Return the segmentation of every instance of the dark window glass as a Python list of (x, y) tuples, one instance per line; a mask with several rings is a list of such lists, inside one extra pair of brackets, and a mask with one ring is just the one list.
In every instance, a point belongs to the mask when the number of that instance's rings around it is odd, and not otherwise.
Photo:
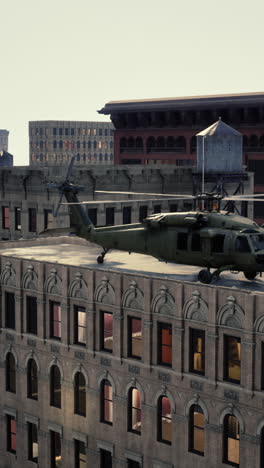
[(203, 456), (204, 454), (204, 424), (205, 426), (204, 415), (202, 409), (197, 405), (193, 405), (190, 410), (189, 423), (189, 450)]
[(21, 208), (19, 207), (15, 207), (15, 230), (21, 231)]
[(101, 449), (100, 452), (100, 468), (112, 468), (112, 457), (111, 452), (110, 452), (106, 450)]
[(224, 447), (223, 459), (224, 463), (227, 463), (233, 466), (239, 466), (240, 452), (240, 436), (239, 423), (236, 417), (230, 414), (225, 416), (224, 423), (224, 432), (223, 437), (224, 441)]
[(11, 393), (16, 393), (16, 366), (15, 359), (12, 353), (8, 352), (6, 356), (6, 391), (13, 392)]
[(38, 371), (36, 363), (34, 359), (29, 359), (27, 369), (27, 386), (28, 390), (27, 394), (28, 398), (34, 399), (37, 400), (38, 398)]
[(161, 213), (161, 205), (154, 205), (154, 207), (153, 212), (156, 213)]
[[(264, 342), (261, 343), (262, 351), (262, 356), (261, 373), (261, 389), (264, 390)], [(264, 459), (263, 460), (264, 462)]]
[(201, 239), (199, 234), (197, 233), (193, 233), (192, 236), (191, 243), (191, 247), (192, 251), (200, 251), (201, 249)]
[(26, 301), (26, 306), (27, 326), (27, 333), (36, 334), (37, 334), (37, 297), (27, 296)]
[(172, 435), (172, 422), (171, 405), (169, 399), (165, 396), (161, 396), (158, 401), (158, 440), (166, 443), (171, 444)]
[(140, 468), (141, 466), (141, 464), (140, 463), (136, 461), (131, 459), (127, 459), (127, 464), (128, 468)]
[(190, 330), (190, 372), (198, 373), (199, 374), (204, 375), (205, 371), (205, 333), (203, 330), (191, 329)]
[(69, 134), (69, 128), (65, 128), (65, 135), (68, 136)]
[(38, 463), (38, 434), (37, 425), (32, 423), (28, 423), (28, 459), (33, 462)]
[(6, 426), (7, 431), (6, 436), (7, 434), (7, 451), (15, 454), (16, 452), (16, 421), (14, 417), (10, 415), (7, 415), (6, 418), (7, 428)]
[(242, 253), (246, 253), (251, 252), (248, 240), (245, 236), (238, 236), (235, 243), (235, 250)]
[(146, 218), (148, 213), (148, 207), (144, 205), (139, 207), (139, 222), (143, 222), (141, 221)]
[(61, 408), (61, 375), (58, 366), (54, 365), (51, 367), (50, 374), (50, 405), (59, 408)]
[(170, 210), (170, 212), (177, 212), (178, 210), (178, 205), (176, 204), (170, 204), (169, 208)]
[(75, 451), (75, 464), (74, 468), (86, 468), (87, 466), (87, 460), (85, 443), (81, 441), (77, 440), (74, 441)]
[(53, 338), (61, 340), (61, 308), (60, 303), (54, 302), (50, 302), (50, 337)]
[(158, 323), (158, 364), (169, 366), (173, 365), (172, 364), (172, 328), (171, 324), (163, 323)]
[(240, 338), (225, 335), (224, 338), (224, 379), (236, 383), (240, 384), (240, 374), (241, 362), (240, 358), (241, 354), (241, 342)]
[(6, 328), (15, 329), (15, 293), (5, 292), (5, 326)]
[(86, 312), (84, 307), (78, 306), (74, 306), (74, 339), (75, 343), (81, 345), (85, 346), (86, 342)]
[(219, 253), (223, 253), (224, 251), (224, 244), (225, 236), (220, 234), (218, 235), (216, 235), (212, 240), (212, 252)]
[(106, 223), (107, 227), (109, 225), (114, 225), (115, 223), (115, 208), (111, 207), (107, 208), (106, 209)]
[(124, 206), (123, 211), (123, 224), (131, 224), (131, 206)]
[(128, 356), (133, 358), (140, 359), (142, 358), (142, 324), (141, 319), (130, 317), (128, 317)]
[(102, 382), (101, 387), (101, 421), (110, 424), (114, 423), (113, 422), (113, 403), (112, 386), (109, 380), (104, 379)]
[(76, 129), (72, 128), (71, 129), (71, 134), (73, 137), (75, 133), (74, 130)]
[(59, 128), (59, 135), (62, 136), (63, 134), (63, 129), (61, 128)]
[(55, 128), (53, 128), (53, 136), (56, 136), (57, 132), (57, 129)]
[(52, 210), (48, 209), (44, 209), (44, 229), (50, 229), (52, 227), (53, 219), (53, 215)]
[(50, 449), (51, 461), (51, 465), (50, 463), (51, 468), (61, 468), (62, 466), (61, 447), (61, 438), (59, 433), (54, 431), (50, 431), (50, 441), (51, 445)]
[(10, 212), (9, 207), (2, 207), (2, 228), (5, 229), (10, 229)]
[(88, 215), (90, 219), (94, 226), (98, 225), (97, 224), (97, 209), (95, 208), (89, 208), (88, 211)]
[(112, 313), (101, 312), (101, 349), (108, 352), (112, 353), (113, 349), (113, 317)]
[(139, 390), (136, 388), (132, 387), (129, 391), (128, 400), (128, 430), (139, 434), (141, 433), (141, 396)]
[(36, 232), (37, 230), (37, 216), (36, 209), (34, 208), (29, 208), (28, 212), (29, 222), (29, 232)]
[(260, 468), (264, 468), (264, 427), (262, 427), (260, 437)]
[(75, 409), (75, 414), (82, 415), (80, 416), (85, 416), (86, 414), (86, 392), (85, 379), (84, 375), (80, 372), (75, 373), (74, 385), (74, 389)]
[(180, 250), (187, 250), (187, 244), (188, 238), (187, 233), (178, 233), (177, 236), (177, 248)]

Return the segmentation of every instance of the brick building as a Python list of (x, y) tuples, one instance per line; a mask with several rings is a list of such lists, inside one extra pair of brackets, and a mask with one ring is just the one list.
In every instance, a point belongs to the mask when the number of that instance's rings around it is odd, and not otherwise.
[(148, 257), (117, 252), (109, 253), (105, 265), (96, 265), (97, 249), (83, 241), (66, 238), (59, 241), (43, 241), (2, 244), (0, 253), (1, 321), (0, 463), (3, 468), (52, 468), (56, 467), (71, 468), (188, 468), (194, 465), (198, 468), (224, 468), (231, 465), (242, 468), (264, 468), (264, 365), (264, 317), (263, 313), (264, 285), (262, 278), (253, 283), (227, 272), (217, 284), (206, 285), (195, 282), (193, 268), (166, 265)]

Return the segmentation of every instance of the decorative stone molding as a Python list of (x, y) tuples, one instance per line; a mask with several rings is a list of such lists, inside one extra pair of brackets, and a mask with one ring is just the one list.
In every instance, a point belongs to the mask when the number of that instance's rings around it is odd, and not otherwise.
[(29, 354), (28, 353), (25, 359), (25, 369), (27, 368), (29, 360), (32, 359), (35, 361), (37, 368), (38, 372), (40, 372), (40, 366), (38, 358), (35, 353), (34, 350), (31, 350)]
[(171, 412), (174, 413), (176, 412), (175, 401), (175, 399), (172, 394), (167, 388), (165, 385), (162, 385), (162, 386), (158, 392), (156, 393), (154, 398), (153, 405), (156, 409), (158, 401), (158, 399), (162, 396), (164, 396), (168, 398), (170, 402), (171, 408)]
[(76, 374), (80, 372), (81, 373), (82, 373), (85, 379), (85, 384), (88, 389), (89, 383), (88, 375), (87, 373), (82, 364), (83, 363), (79, 363), (77, 367), (76, 366), (72, 373), (72, 383), (74, 384)]
[(38, 278), (38, 276), (34, 269), (34, 266), (30, 265), (27, 268), (27, 269), (23, 276), (22, 283), (22, 288), (28, 290), (37, 290)]
[(122, 299), (122, 306), (125, 308), (135, 309), (139, 310), (143, 310), (144, 298), (144, 296), (141, 290), (137, 287), (137, 283), (133, 280), (129, 283), (129, 287), (124, 293)]
[(114, 397), (116, 394), (116, 387), (115, 382), (110, 373), (109, 373), (107, 369), (102, 375), (101, 374), (98, 380), (98, 390), (100, 391), (102, 381), (105, 380), (107, 380), (111, 383), (113, 395)]
[(8, 261), (2, 271), (0, 279), (1, 284), (14, 287), (16, 286), (16, 273), (10, 262)]
[(50, 373), (51, 368), (54, 364), (55, 365), (59, 368), (61, 377), (61, 382), (63, 379), (63, 369), (59, 361), (57, 356), (54, 356), (48, 367), (48, 376)]
[(162, 285), (159, 290), (158, 294), (153, 299), (151, 308), (153, 313), (156, 313), (164, 315), (174, 315), (175, 313), (175, 303), (174, 299), (170, 293), (169, 294), (168, 288), (164, 285)]
[(229, 296), (227, 299), (227, 303), (223, 306), (220, 309), (218, 313), (217, 318), (218, 324), (232, 328), (243, 329), (244, 327), (244, 318), (245, 314), (242, 308), (237, 304), (236, 305), (236, 300), (234, 296)]
[(51, 294), (57, 295), (61, 295), (62, 282), (60, 278), (57, 273), (57, 270), (53, 268), (54, 269), (51, 269), (50, 273), (45, 283), (44, 289), (46, 293)]
[(262, 315), (256, 319), (254, 325), (254, 330), (255, 332), (264, 333), (264, 315)]
[(111, 284), (109, 283), (109, 279), (105, 276), (101, 279), (101, 283), (97, 286), (95, 293), (95, 301), (101, 303), (110, 305), (114, 305), (115, 303), (115, 291)]
[(69, 297), (81, 299), (86, 300), (88, 299), (88, 288), (87, 283), (83, 280), (82, 275), (80, 272), (78, 272), (74, 274), (75, 278), (72, 282), (69, 288), (69, 294), (68, 292)]
[(238, 419), (240, 427), (240, 434), (244, 433), (245, 429), (245, 424), (241, 414), (240, 413), (233, 404), (229, 404), (221, 413), (220, 418), (220, 425), (223, 426), (225, 416), (229, 414), (233, 415)]
[(205, 425), (209, 423), (209, 414), (206, 406), (204, 402), (203, 402), (198, 394), (196, 394), (192, 397), (194, 398), (188, 402), (185, 409), (185, 416), (189, 418), (189, 414), (190, 410), (193, 405), (197, 405), (200, 406), (203, 412), (205, 421)]
[(185, 318), (189, 320), (191, 320), (203, 322), (208, 322), (208, 306), (206, 302), (201, 298), (201, 295), (199, 291), (196, 290), (192, 292), (192, 297), (185, 302), (183, 309), (183, 313)]
[(127, 385), (125, 391), (125, 395), (127, 396), (129, 391), (131, 387), (137, 388), (140, 392), (141, 396), (141, 400), (142, 406), (145, 402), (145, 393), (142, 386), (141, 385), (134, 376)]

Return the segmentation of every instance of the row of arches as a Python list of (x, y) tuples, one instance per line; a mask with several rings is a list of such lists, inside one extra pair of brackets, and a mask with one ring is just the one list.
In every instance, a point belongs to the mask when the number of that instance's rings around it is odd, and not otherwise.
[[(108, 154), (108, 153), (102, 154), (104, 153), (96, 154), (98, 153), (90, 154), (82, 153), (84, 154), (77, 153), (76, 157), (76, 161), (78, 162), (87, 161), (91, 161), (91, 160), (103, 162), (104, 161), (113, 161), (113, 153)], [(39, 153), (41, 154), (33, 154), (32, 152), (31, 157), (32, 162), (33, 160), (40, 161), (40, 162), (53, 160), (60, 161), (65, 160), (65, 155), (47, 154)]]
[[(166, 152), (170, 151), (181, 152), (186, 152), (186, 141), (185, 137), (181, 136), (177, 137), (170, 136), (166, 137), (160, 136), (159, 137), (149, 136), (146, 141), (146, 148), (147, 152), (160, 152), (164, 151)], [(143, 151), (143, 137), (132, 137), (126, 138), (124, 137), (120, 139), (120, 152), (126, 152), (139, 150)]]
[(253, 134), (249, 136), (243, 135), (243, 149), (245, 150), (249, 150), (251, 149), (257, 151), (257, 150), (262, 151), (264, 151), (264, 135), (258, 136)]

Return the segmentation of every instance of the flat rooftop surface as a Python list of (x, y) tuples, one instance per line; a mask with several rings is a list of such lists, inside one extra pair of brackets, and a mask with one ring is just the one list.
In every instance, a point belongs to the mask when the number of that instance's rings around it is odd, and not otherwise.
[[(132, 253), (130, 256), (127, 252), (115, 250), (111, 251), (106, 255), (104, 264), (99, 265), (97, 262), (97, 256), (101, 253), (101, 248), (82, 239), (64, 236), (62, 237), (30, 240), (24, 241), (12, 241), (0, 243), (0, 255), (5, 256), (51, 263), (57, 263), (65, 265), (85, 267), (91, 269), (124, 273), (147, 276), (160, 277), (167, 279), (173, 279), (178, 281), (199, 283), (197, 279), (197, 275), (201, 268), (193, 266), (162, 262), (150, 256)], [(218, 281), (214, 280), (211, 284), (213, 286), (226, 287), (264, 293), (264, 277), (257, 276), (254, 281), (247, 280), (242, 273), (236, 274), (229, 272), (224, 272)]]

